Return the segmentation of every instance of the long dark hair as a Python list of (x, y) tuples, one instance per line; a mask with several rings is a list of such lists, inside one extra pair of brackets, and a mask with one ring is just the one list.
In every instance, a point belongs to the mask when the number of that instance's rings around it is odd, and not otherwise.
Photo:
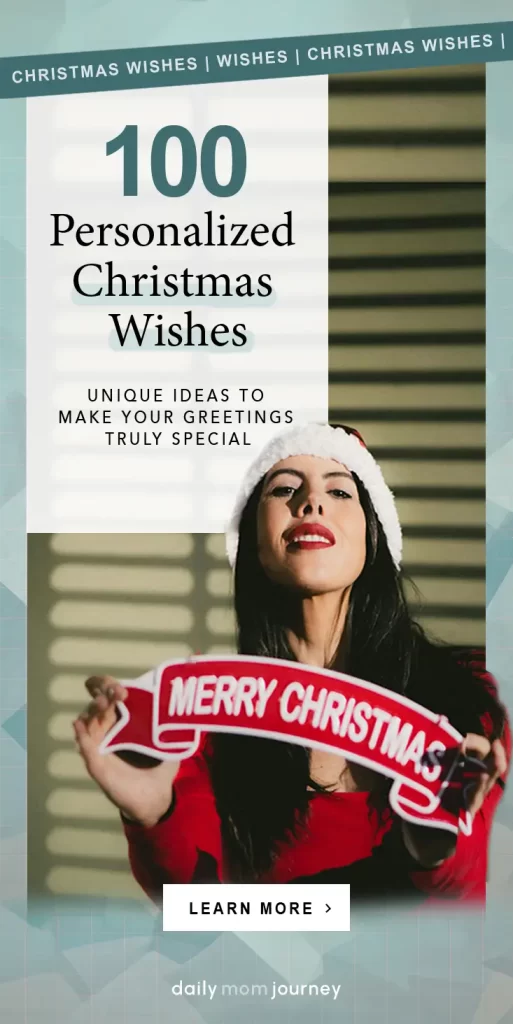
[[(404, 591), (403, 578), (394, 565), (381, 524), (362, 481), (354, 477), (366, 521), (366, 559), (363, 571), (353, 585), (344, 632), (344, 671), (405, 695), (437, 713), (443, 713), (461, 733), (483, 733), (482, 717), (487, 715), (493, 736), (501, 736), (505, 717), (501, 706), (469, 669), (459, 663), (456, 650), (429, 639), (418, 623), (412, 619)], [(214, 734), (210, 735), (209, 764), (231, 875), (236, 880), (253, 880), (270, 868), (279, 843), (294, 835), (307, 815), (311, 791), (321, 789), (310, 777), (308, 750), (294, 744), (244, 736)], [(287, 628), (293, 628), (298, 602), (293, 593), (268, 579), (258, 558), (256, 526), (257, 510), (263, 486), (262, 480), (251, 494), (241, 518), (234, 584), (239, 653), (296, 660), (287, 640)], [(329, 667), (340, 665), (340, 648)]]

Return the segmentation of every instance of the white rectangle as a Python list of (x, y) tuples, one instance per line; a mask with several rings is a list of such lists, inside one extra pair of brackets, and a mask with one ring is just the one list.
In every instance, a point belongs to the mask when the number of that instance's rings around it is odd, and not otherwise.
[(350, 886), (346, 884), (291, 884), (180, 884), (163, 886), (163, 930), (180, 932), (259, 931), (292, 931), (341, 932), (350, 930)]
[[(77, 95), (28, 99), (27, 108), (27, 528), (29, 532), (204, 532), (222, 532), (244, 470), (270, 438), (291, 423), (328, 418), (328, 92), (326, 75), (289, 79)], [(151, 179), (152, 143), (168, 125), (178, 125), (192, 136), (198, 159), (195, 182), (184, 197), (165, 196)], [(243, 136), (247, 174), (240, 190), (230, 197), (211, 195), (202, 179), (202, 144), (212, 127), (228, 124)], [(137, 124), (137, 195), (122, 194), (126, 152), (106, 153), (106, 144)], [(171, 137), (160, 165), (161, 180), (174, 185), (183, 171), (179, 141)], [(231, 175), (230, 145), (221, 137), (216, 147), (215, 172), (222, 186)], [(204, 243), (204, 238), (219, 239), (222, 224), (233, 238), (232, 225), (248, 225), (249, 245)], [(140, 348), (132, 331), (122, 346), (116, 324), (126, 325), (130, 316), (150, 325)], [(200, 225), (202, 245), (184, 244), (189, 225)], [(180, 284), (177, 297), (161, 291), (168, 274)], [(128, 244), (119, 244), (116, 225), (129, 228)], [(185, 388), (195, 393), (188, 403), (175, 396)], [(180, 344), (167, 328), (178, 324), (183, 335)], [(233, 458), (238, 473), (225, 474), (225, 462)], [(128, 282), (126, 295), (119, 295), (121, 274)], [(250, 229), (264, 225), (269, 231), (252, 236)], [(102, 397), (120, 388), (121, 400)], [(195, 389), (215, 398), (196, 398)], [(244, 343), (234, 328), (243, 328)], [(136, 401), (125, 397), (134, 388)], [(56, 238), (56, 222), (64, 230)]]

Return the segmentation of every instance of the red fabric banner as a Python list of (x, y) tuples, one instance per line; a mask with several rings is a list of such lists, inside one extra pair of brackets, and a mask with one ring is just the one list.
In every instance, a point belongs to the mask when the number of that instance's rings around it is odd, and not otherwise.
[(160, 759), (183, 759), (197, 752), (203, 733), (222, 732), (264, 737), (332, 752), (393, 779), (389, 797), (392, 809), (409, 822), (470, 834), (472, 821), (464, 808), (463, 790), (472, 772), (470, 760), (463, 758), (459, 750), (463, 737), (443, 716), (435, 714), (403, 696), (373, 684), (343, 674), (280, 660), (240, 656), (199, 656), (183, 661), (166, 663), (137, 680), (122, 682), (129, 692), (128, 700), (118, 704), (119, 720), (102, 742), (101, 752), (135, 751)]

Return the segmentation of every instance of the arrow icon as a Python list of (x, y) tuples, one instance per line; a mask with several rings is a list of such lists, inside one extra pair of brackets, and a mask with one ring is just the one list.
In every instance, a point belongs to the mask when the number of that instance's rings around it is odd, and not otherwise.
[(331, 909), (332, 908), (328, 905), (330, 904), (326, 904), (326, 911), (324, 912), (328, 913)]

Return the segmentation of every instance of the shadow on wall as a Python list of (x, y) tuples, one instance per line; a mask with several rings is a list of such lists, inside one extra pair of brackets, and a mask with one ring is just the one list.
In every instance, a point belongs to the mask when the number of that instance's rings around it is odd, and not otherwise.
[(222, 536), (170, 534), (140, 535), (36, 535), (29, 536), (28, 708), (28, 749), (29, 891), (35, 894), (141, 896), (127, 866), (126, 842), (119, 825), (118, 812), (89, 779), (75, 748), (71, 722), (88, 700), (83, 681), (91, 674), (110, 674), (118, 678), (133, 678), (166, 659), (191, 653), (233, 651), (233, 617), (229, 600), (231, 579)]
[(355, 425), (382, 464), (386, 479), (396, 494), (405, 540), (405, 568), (418, 585), (423, 598), (422, 621), (436, 636), (458, 644), (485, 644), (485, 552), (485, 67), (477, 65), (330, 77), (330, 418)]

